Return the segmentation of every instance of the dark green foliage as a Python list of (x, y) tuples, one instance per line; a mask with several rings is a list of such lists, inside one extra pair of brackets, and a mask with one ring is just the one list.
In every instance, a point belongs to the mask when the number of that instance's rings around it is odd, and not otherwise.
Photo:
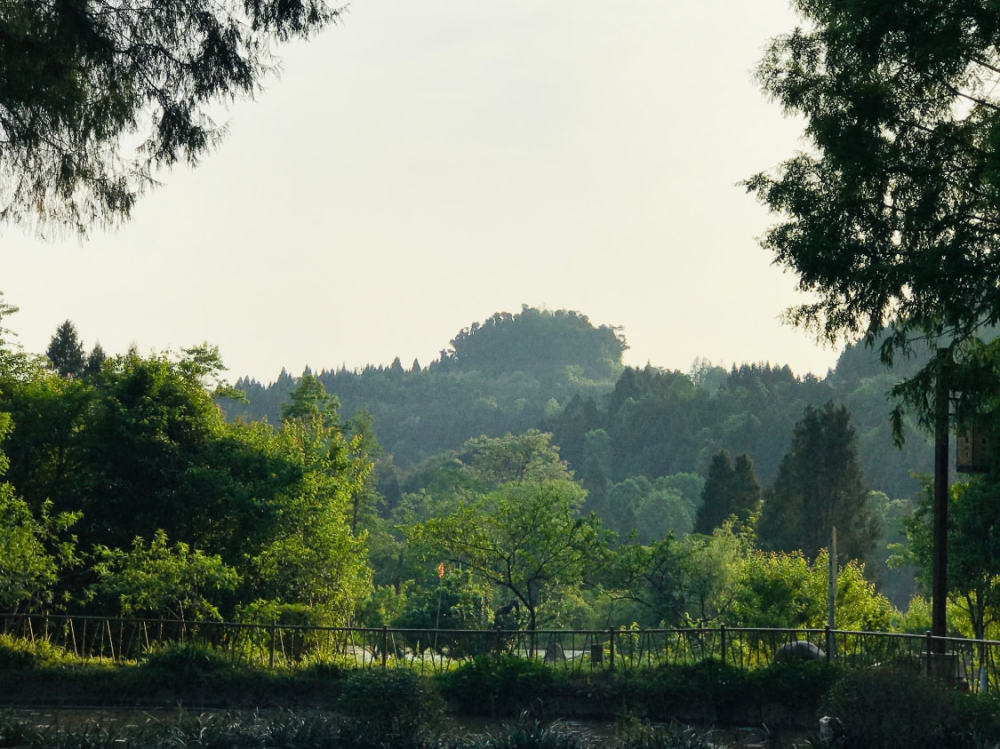
[(776, 662), (764, 668), (751, 672), (750, 677), (751, 687), (763, 704), (776, 704), (789, 711), (800, 710), (804, 712), (812, 712), (831, 688), (844, 674), (844, 668), (836, 660), (817, 659), (786, 663)]
[(29, 648), (20, 643), (7, 640), (0, 640), (0, 671), (17, 671), (27, 669), (33, 667), (37, 660), (34, 652)]
[(748, 455), (742, 454), (735, 460), (731, 489), (733, 513), (739, 520), (745, 521), (760, 510), (761, 500), (761, 486), (755, 474), (752, 461)]
[(280, 416), (281, 420), (297, 419), (307, 421), (318, 418), (326, 428), (339, 426), (338, 419), (339, 402), (336, 396), (329, 395), (320, 380), (315, 375), (304, 373), (290, 394), (287, 401), (281, 405)]
[(657, 728), (645, 723), (633, 719), (619, 724), (615, 745), (620, 749), (712, 749), (714, 745), (701, 733), (694, 728), (673, 723), (665, 728)]
[(684, 553), (680, 543), (670, 535), (650, 545), (624, 544), (613, 554), (611, 567), (605, 571), (603, 581), (620, 598), (638, 604), (641, 612), (634, 616), (643, 626), (679, 626), (684, 623), (686, 615)]
[[(986, 636), (987, 627), (997, 620), (1000, 601), (1000, 579), (996, 576), (1000, 559), (1000, 481), (996, 474), (985, 474), (949, 486), (947, 584), (949, 598), (964, 615), (975, 637), (981, 639)], [(893, 559), (894, 563), (915, 565), (924, 591), (931, 587), (933, 556), (933, 504), (932, 487), (928, 485), (917, 503), (913, 513), (903, 520), (907, 538), (904, 552)]]
[(0, 164), (4, 187), (0, 199), (0, 218), (9, 221), (62, 224), (83, 231), (96, 220), (112, 222), (128, 216), (138, 194), (151, 185), (155, 169), (183, 160), (195, 164), (218, 140), (222, 132), (207, 114), (217, 103), (253, 94), (271, 65), (270, 43), (308, 35), (338, 15), (321, 0), (269, 0), (180, 2), (157, 0), (129, 0), (111, 5), (93, 0), (62, 2), (4, 3), (0, 15), (4, 43), (0, 44), (0, 139), (4, 144)]
[[(791, 319), (828, 337), (863, 337), (869, 345), (880, 344), (883, 359), (889, 362), (921, 340), (943, 348), (945, 360), (961, 359), (965, 346), (986, 326), (1000, 321), (1000, 275), (994, 251), (998, 240), (1000, 114), (996, 91), (1000, 66), (996, 47), (1000, 15), (995, 5), (937, 0), (916, 3), (802, 1), (794, 3), (804, 21), (797, 29), (773, 40), (757, 72), (762, 86), (788, 113), (804, 118), (809, 146), (782, 164), (773, 174), (758, 174), (747, 181), (747, 188), (783, 219), (766, 233), (763, 245), (775, 255), (775, 262), (797, 274), (800, 288), (815, 300), (789, 310)], [(894, 392), (926, 421), (932, 416), (936, 366), (928, 364)]]
[[(407, 371), (400, 367), (367, 366), (360, 371), (326, 370), (315, 375), (328, 392), (338, 396), (344, 414), (352, 415), (364, 407), (371, 415), (378, 441), (401, 469), (437, 453), (458, 448), (471, 437), (520, 433), (540, 426), (576, 394), (597, 395), (609, 391), (621, 370), (621, 353), (626, 346), (617, 331), (606, 326), (595, 327), (581, 314), (568, 311), (549, 312), (525, 307), (518, 315), (498, 314), (481, 324), (475, 324), (457, 334), (452, 348), (426, 367)], [(275, 423), (297, 380), (283, 370), (275, 382), (265, 386), (246, 377), (235, 384), (246, 393), (249, 404), (223, 403), (229, 417), (266, 418)]]
[[(66, 592), (88, 604), (91, 612), (135, 612), (174, 617), (194, 599), (178, 587), (200, 587), (197, 618), (236, 618), (241, 608), (251, 612), (261, 602), (310, 605), (328, 623), (348, 621), (358, 597), (366, 595), (370, 575), (365, 560), (363, 536), (352, 532), (351, 520), (360, 522), (370, 514), (370, 442), (361, 435), (346, 435), (339, 425), (334, 401), (318, 388), (299, 397), (298, 409), (276, 428), (260, 423), (227, 424), (212, 399), (221, 367), (216, 350), (205, 346), (188, 349), (180, 357), (127, 355), (106, 361), (95, 376), (66, 379), (39, 369), (26, 378), (0, 372), (0, 412), (7, 412), (17, 426), (3, 445), (12, 462), (8, 477), (35, 515), (41, 517), (50, 498), (55, 519), (64, 512), (83, 513), (74, 529), (81, 551), (91, 555), (91, 569), (61, 576), (52, 600)], [(145, 586), (158, 588), (152, 599), (139, 588)], [(178, 594), (170, 603), (162, 594), (169, 589)], [(209, 567), (226, 574), (220, 579)]]
[(696, 533), (709, 534), (733, 513), (732, 487), (733, 481), (733, 470), (729, 452), (722, 451), (713, 457), (709, 467), (701, 497), (701, 505), (698, 510), (694, 529)]
[(155, 678), (165, 682), (175, 680), (183, 682), (200, 683), (213, 674), (223, 674), (233, 671), (233, 666), (227, 657), (207, 647), (189, 644), (177, 644), (149, 653), (141, 664), (141, 668)]
[(987, 745), (1000, 738), (995, 713), (984, 711), (968, 696), (957, 693), (952, 686), (930, 678), (918, 677), (907, 671), (879, 668), (849, 672), (833, 686), (822, 708), (824, 714), (836, 717), (842, 721), (847, 735), (845, 746), (851, 749), (868, 749), (873, 746), (882, 749), (936, 749), (940, 747), (969, 747)]
[(606, 380), (616, 375), (620, 367), (621, 357), (627, 346), (618, 328), (603, 326), (595, 329), (586, 316), (577, 312), (560, 310), (555, 313), (524, 306), (519, 314), (496, 313), (481, 324), (475, 323), (459, 332), (451, 342), (451, 348), (439, 362), (443, 368), (482, 372), (494, 375), (504, 372), (520, 371), (537, 375), (540, 379), (551, 376), (568, 367), (580, 368), (579, 376), (593, 380)]
[(867, 504), (868, 497), (857, 462), (857, 445), (848, 410), (831, 402), (820, 409), (807, 407), (800, 422), (796, 425), (790, 450), (783, 460), (773, 488), (765, 503), (759, 527), (760, 542), (773, 549), (788, 551), (799, 549), (808, 557), (814, 557), (819, 549), (829, 547), (831, 527), (837, 527), (838, 557), (842, 560), (867, 558), (879, 533), (876, 520)]
[(336, 706), (337, 711), (347, 716), (346, 729), (349, 735), (361, 738), (370, 737), (373, 746), (415, 746), (436, 727), (443, 714), (444, 703), (429, 682), (406, 670), (366, 669), (351, 672), (344, 681)]
[(470, 714), (509, 715), (517, 713), (532, 706), (535, 701), (551, 696), (554, 688), (565, 676), (542, 663), (514, 656), (502, 655), (476, 659), (461, 665), (458, 669), (442, 674), (439, 678), (441, 693), (462, 712)]
[(84, 374), (92, 377), (99, 374), (104, 362), (107, 358), (105, 352), (98, 341), (94, 346), (88, 355), (84, 369)]
[(485, 749), (583, 749), (590, 744), (559, 723), (547, 724), (540, 721), (531, 719), (524, 713), (517, 722), (506, 725), (500, 735), (490, 735), (483, 741), (477, 742), (475, 746)]
[(83, 345), (79, 340), (75, 326), (70, 320), (66, 320), (58, 327), (49, 344), (46, 354), (53, 367), (60, 376), (67, 377), (77, 377), (84, 373), (88, 363), (84, 353)]
[[(910, 496), (919, 486), (910, 473), (931, 470), (926, 437), (906, 422), (907, 443), (901, 453), (891, 448), (889, 391), (898, 380), (878, 360), (878, 355), (860, 345), (846, 348), (837, 369), (826, 379), (795, 376), (788, 367), (753, 363), (715, 372), (710, 388), (683, 374), (650, 367), (623, 369), (618, 381), (580, 379), (572, 366), (546, 379), (539, 370), (517, 371), (509, 359), (509, 369), (493, 374), (434, 362), (428, 367), (391, 375), (386, 367), (367, 367), (360, 371), (325, 371), (317, 375), (327, 392), (336, 394), (346, 415), (366, 406), (383, 452), (376, 480), (390, 510), (403, 492), (415, 492), (425, 486), (419, 461), (459, 447), (470, 437), (522, 432), (538, 426), (551, 433), (563, 456), (590, 493), (588, 509), (596, 509), (605, 521), (631, 528), (614, 509), (603, 509), (609, 486), (640, 475), (652, 480), (664, 475), (707, 470), (712, 456), (724, 449), (734, 456), (746, 454), (762, 484), (772, 483), (791, 440), (793, 428), (807, 406), (818, 408), (833, 398), (848, 405), (858, 432), (859, 460), (868, 484), (896, 497)], [(277, 423), (281, 409), (298, 381), (284, 370), (268, 387), (246, 378), (236, 384), (247, 393), (249, 404), (223, 403), (229, 416), (266, 417)], [(551, 324), (571, 325), (570, 316), (552, 316)], [(490, 345), (504, 345), (489, 333)], [(576, 355), (586, 357), (585, 346)]]

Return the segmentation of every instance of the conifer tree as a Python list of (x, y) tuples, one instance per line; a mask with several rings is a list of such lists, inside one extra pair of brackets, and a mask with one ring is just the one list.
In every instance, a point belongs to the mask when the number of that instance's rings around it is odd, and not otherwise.
[(88, 376), (95, 376), (100, 373), (103, 364), (107, 357), (99, 342), (96, 342), (88, 356), (84, 370), (84, 374)]
[(194, 164), (218, 142), (224, 131), (209, 116), (219, 103), (255, 94), (265, 74), (274, 69), (274, 43), (305, 37), (336, 19), (340, 11), (319, 0), (79, 0), (67, 1), (0, 2), (0, 69), (3, 81), (0, 96), (0, 221), (69, 226), (83, 233), (95, 222), (112, 222), (127, 217), (138, 195), (155, 183), (155, 171), (182, 160)]
[(702, 503), (696, 515), (695, 532), (707, 535), (722, 524), (733, 511), (731, 492), (734, 480), (734, 471), (729, 453), (723, 449), (713, 457), (702, 493)]
[(78, 337), (76, 328), (70, 320), (66, 320), (58, 327), (49, 344), (46, 354), (58, 374), (64, 377), (77, 377), (83, 374), (87, 362), (83, 346)]
[(857, 441), (846, 407), (830, 402), (820, 409), (807, 406), (801, 420), (796, 424), (790, 449), (782, 461), (775, 483), (765, 502), (759, 527), (760, 541), (774, 550), (789, 551), (801, 549), (806, 556), (814, 557), (820, 549), (829, 546), (832, 526), (837, 527), (838, 555), (841, 559), (864, 559), (871, 551), (878, 536), (878, 522), (868, 505), (868, 496), (857, 460)]
[(753, 463), (749, 456), (744, 453), (737, 457), (734, 465), (732, 482), (731, 497), (732, 512), (741, 520), (745, 520), (760, 510), (761, 504), (761, 487), (753, 468)]

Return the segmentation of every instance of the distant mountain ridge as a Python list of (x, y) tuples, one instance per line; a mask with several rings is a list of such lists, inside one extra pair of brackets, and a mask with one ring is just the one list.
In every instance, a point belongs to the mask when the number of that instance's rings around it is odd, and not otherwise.
[[(367, 366), (359, 370), (321, 370), (317, 375), (327, 390), (339, 398), (344, 419), (367, 410), (384, 455), (383, 463), (403, 471), (434, 455), (459, 448), (470, 437), (516, 433), (537, 427), (550, 432), (579, 477), (594, 469), (595, 456), (586, 456), (586, 434), (602, 429), (608, 436), (610, 482), (641, 474), (651, 479), (682, 472), (705, 472), (712, 455), (725, 448), (733, 455), (749, 453), (763, 482), (771, 481), (789, 443), (792, 428), (806, 406), (818, 407), (831, 400), (848, 406), (859, 441), (861, 463), (869, 486), (893, 496), (912, 496), (920, 483), (911, 474), (931, 471), (929, 440), (912, 425), (907, 426), (907, 443), (901, 451), (893, 447), (890, 436), (888, 390), (901, 376), (880, 363), (877, 350), (858, 345), (847, 346), (826, 378), (796, 376), (787, 366), (764, 363), (735, 366), (728, 371), (701, 361), (691, 373), (623, 366), (621, 356), (628, 346), (618, 327), (592, 324), (585, 314), (566, 310), (548, 311), (525, 306), (516, 314), (499, 312), (458, 332), (439, 358), (422, 368), (417, 362), (405, 369), (398, 358), (389, 366)], [(265, 418), (276, 424), (282, 404), (299, 379), (283, 370), (276, 381), (267, 385), (246, 377), (236, 381), (249, 403), (224, 402), (227, 417)], [(911, 371), (920, 358), (900, 363), (900, 370)]]

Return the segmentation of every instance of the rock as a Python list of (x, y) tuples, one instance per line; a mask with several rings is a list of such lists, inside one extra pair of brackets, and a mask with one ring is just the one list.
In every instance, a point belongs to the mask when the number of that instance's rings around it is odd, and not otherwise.
[(825, 747), (835, 747), (842, 746), (846, 739), (846, 733), (843, 724), (838, 718), (830, 716), (823, 716), (819, 722), (819, 732), (820, 746)]
[(813, 643), (806, 641), (794, 641), (782, 645), (776, 652), (774, 658), (775, 662), (790, 662), (814, 660), (825, 657), (825, 652)]

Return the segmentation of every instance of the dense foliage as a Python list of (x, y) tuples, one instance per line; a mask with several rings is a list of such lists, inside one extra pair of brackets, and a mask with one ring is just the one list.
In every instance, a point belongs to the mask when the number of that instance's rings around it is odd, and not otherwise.
[(18, 574), (4, 574), (6, 610), (61, 603), (105, 612), (201, 618), (252, 616), (286, 606), (308, 606), (317, 621), (347, 623), (368, 591), (370, 573), (365, 562), (365, 534), (351, 531), (350, 520), (354, 496), (362, 492), (372, 464), (359, 441), (337, 423), (335, 410), (311, 412), (306, 405), (275, 427), (262, 423), (227, 423), (213, 401), (221, 365), (214, 350), (202, 345), (177, 356), (127, 354), (107, 359), (96, 374), (73, 377), (49, 369), (47, 362), (8, 348), (8, 357), (18, 364), (0, 372), (0, 406), (5, 424), (13, 424), (3, 443), (9, 468), (2, 490), (3, 521), (0, 534), (11, 551), (3, 558)]
[[(919, 627), (922, 602), (902, 619), (892, 606), (908, 602), (921, 548), (920, 534), (898, 531), (912, 502), (870, 490), (863, 469), (873, 439), (889, 444), (887, 404), (881, 428), (854, 429), (851, 408), (835, 402), (844, 392), (868, 420), (885, 373), (853, 348), (826, 379), (798, 378), (786, 368), (750, 364), (725, 371), (700, 362), (691, 374), (619, 366), (623, 340), (610, 328), (595, 328), (581, 315), (524, 309), (519, 316), (498, 316), (457, 336), (453, 352), (425, 368), (339, 372), (332, 381), (439, 392), (426, 403), (364, 401), (349, 419), (341, 418), (341, 394), (328, 391), (323, 373), (286, 378), (287, 391), (268, 419), (225, 418), (218, 404), (249, 414), (255, 408), (224, 383), (217, 353), (204, 344), (173, 355), (93, 355), (81, 366), (83, 344), (68, 320), (54, 335), (49, 358), (31, 356), (5, 341), (0, 394), (5, 462), (0, 540), (9, 550), (0, 569), (5, 610), (66, 609), (198, 619), (387, 625), (421, 628), (672, 626), (708, 623), (754, 626), (820, 626), (826, 621), (825, 548), (831, 523), (839, 530), (838, 624), (853, 628)], [(405, 421), (410, 406), (440, 413), (442, 429), (459, 442), (446, 450), (428, 438), (418, 461), (403, 465), (377, 438), (387, 413)], [(514, 403), (519, 380), (536, 383), (514, 418), (535, 425), (498, 433), (472, 413), (445, 419), (464, 398), (493, 399), (484, 383), (504, 387)], [(514, 353), (535, 338), (549, 344), (564, 333), (585, 359), (577, 365), (565, 347), (540, 361)], [(889, 570), (885, 563), (890, 540), (912, 550), (912, 566)], [(418, 421), (409, 424), (412, 444), (424, 444)], [(970, 542), (967, 556), (984, 564), (980, 546)], [(499, 372), (502, 361), (516, 362), (527, 371)], [(956, 602), (975, 599), (956, 587)]]
[(69, 226), (83, 233), (95, 222), (112, 222), (127, 217), (138, 195), (153, 184), (155, 169), (183, 160), (194, 163), (218, 141), (222, 131), (209, 116), (213, 104), (257, 92), (262, 77), (274, 66), (269, 47), (275, 42), (308, 35), (338, 15), (321, 0), (255, 0), (237, 1), (91, 0), (35, 0), (0, 5), (0, 141), (5, 145), (0, 153), (0, 220)]

